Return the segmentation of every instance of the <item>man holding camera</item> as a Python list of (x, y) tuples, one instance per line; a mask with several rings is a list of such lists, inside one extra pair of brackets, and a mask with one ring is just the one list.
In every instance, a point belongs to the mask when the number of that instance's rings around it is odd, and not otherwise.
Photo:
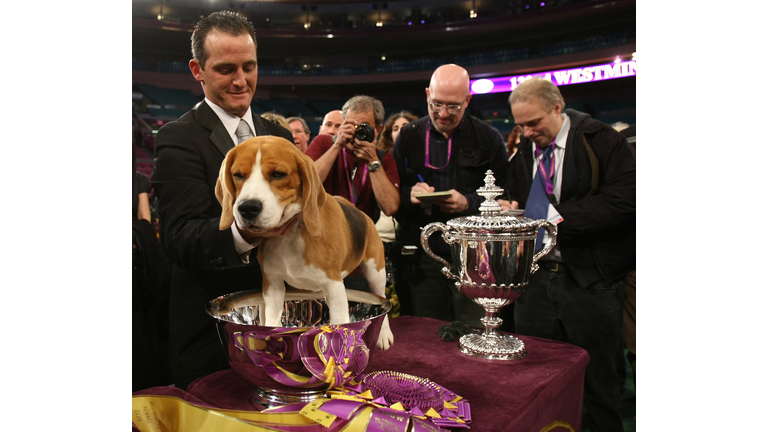
[[(369, 96), (355, 96), (348, 100), (342, 108), (343, 122), (339, 129), (335, 143), (330, 135), (324, 134), (318, 135), (311, 143), (306, 154), (315, 161), (318, 173), (326, 191), (332, 195), (342, 196), (353, 203), (376, 223), (381, 212), (388, 216), (393, 215), (398, 209), (400, 202), (398, 169), (392, 154), (377, 150), (375, 143), (377, 136), (383, 127), (385, 113), (381, 101)], [(367, 284), (358, 269), (345, 279), (346, 288), (367, 290)]]

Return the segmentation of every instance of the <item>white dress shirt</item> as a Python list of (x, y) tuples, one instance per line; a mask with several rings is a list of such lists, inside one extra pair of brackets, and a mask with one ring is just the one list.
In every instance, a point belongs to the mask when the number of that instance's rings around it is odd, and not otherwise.
[[(235, 132), (240, 123), (241, 117), (231, 115), (211, 101), (206, 96), (205, 101), (211, 107), (223, 124), (234, 144), (238, 145), (238, 138)], [(253, 123), (253, 117), (251, 113), (251, 108), (250, 105), (242, 118), (249, 125), (252, 135), (255, 136), (255, 127)]]
[[(223, 124), (234, 144), (238, 146), (238, 138), (235, 132), (240, 123), (241, 117), (231, 115), (225, 111), (206, 97), (205, 101), (211, 108)], [(250, 262), (250, 253), (260, 242), (260, 238), (255, 239), (253, 242), (249, 242), (243, 238), (236, 226), (236, 222), (232, 222), (231, 229), (236, 249), (240, 257), (242, 262), (246, 264)], [(255, 135), (255, 128), (253, 121), (250, 105), (242, 118), (250, 127), (252, 135)]]

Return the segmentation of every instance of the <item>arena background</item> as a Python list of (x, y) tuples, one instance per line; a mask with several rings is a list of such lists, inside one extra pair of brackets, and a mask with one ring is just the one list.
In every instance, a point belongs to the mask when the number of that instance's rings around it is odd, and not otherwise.
[[(177, 118), (203, 97), (202, 90), (189, 71), (191, 31), (199, 17), (224, 8), (245, 15), (255, 24), (258, 41), (259, 79), (252, 108), (256, 113), (270, 111), (287, 116), (297, 115), (306, 119), (314, 137), (326, 112), (340, 108), (349, 97), (363, 93), (381, 99), (388, 114), (405, 109), (419, 116), (426, 115), (425, 88), (435, 67), (452, 62), (467, 68), (472, 79), (525, 74), (633, 60), (636, 38), (635, 0), (533, 0), (337, 1), (312, 2), (293, 0), (267, 1), (133, 0), (132, 43), (133, 111), (152, 128)], [(579, 109), (606, 123), (635, 123), (636, 102), (635, 75), (618, 79), (561, 86), (567, 107)], [(492, 122), (506, 137), (515, 125), (507, 101), (510, 92), (474, 95), (468, 112)]]

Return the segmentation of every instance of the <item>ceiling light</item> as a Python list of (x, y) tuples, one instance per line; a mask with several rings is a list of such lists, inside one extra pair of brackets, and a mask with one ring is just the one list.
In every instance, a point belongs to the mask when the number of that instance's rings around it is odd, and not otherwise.
[(328, 34), (327, 37), (328, 38), (330, 39), (334, 37), (333, 34)]

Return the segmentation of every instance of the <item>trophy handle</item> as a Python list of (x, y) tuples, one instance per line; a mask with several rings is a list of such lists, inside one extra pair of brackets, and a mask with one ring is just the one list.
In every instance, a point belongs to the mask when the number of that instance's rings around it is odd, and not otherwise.
[(450, 263), (449, 263), (441, 257), (432, 252), (428, 243), (428, 239), (435, 231), (443, 231), (443, 239), (449, 244), (454, 243), (458, 240), (446, 237), (447, 232), (451, 228), (447, 225), (440, 222), (433, 222), (422, 228), (422, 232), (420, 240), (424, 251), (431, 257), (444, 265), (442, 272), (446, 277), (457, 280), (461, 280), (457, 276), (453, 275), (450, 270)]
[(539, 268), (537, 261), (551, 251), (551, 249), (555, 246), (557, 233), (558, 230), (556, 225), (546, 220), (537, 220), (538, 227), (537, 225), (536, 232), (540, 228), (545, 228), (549, 232), (550, 236), (549, 240), (539, 252), (535, 254), (532, 261), (531, 274), (535, 273)]

